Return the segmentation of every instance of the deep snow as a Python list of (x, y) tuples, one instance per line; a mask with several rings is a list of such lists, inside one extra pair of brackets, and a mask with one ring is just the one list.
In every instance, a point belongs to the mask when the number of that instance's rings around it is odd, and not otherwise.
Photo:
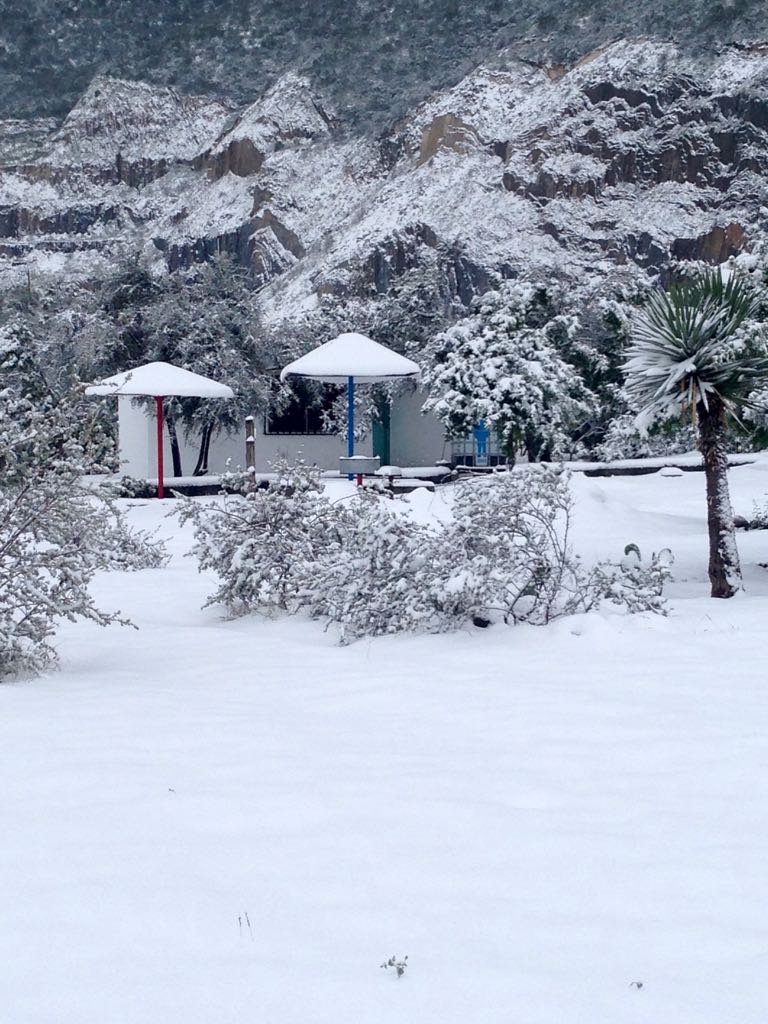
[[(340, 649), (321, 625), (301, 619), (225, 621), (216, 609), (199, 610), (212, 585), (184, 555), (190, 537), (162, 515), (172, 503), (128, 502), (137, 525), (156, 524), (171, 537), (172, 562), (166, 569), (103, 576), (96, 585), (101, 603), (130, 613), (140, 630), (69, 625), (60, 631), (61, 670), (40, 679), (0, 686), (0, 893), (0, 1020), (9, 1024), (272, 1024), (554, 1024), (764, 1024), (768, 1002), (768, 716), (765, 630), (768, 608), (768, 535), (753, 532), (739, 537), (748, 590), (729, 602), (707, 599), (703, 473), (677, 477), (575, 478), (578, 547), (587, 554), (616, 555), (631, 540), (645, 551), (670, 546), (677, 557), (669, 618), (590, 614), (542, 628), (470, 630), (449, 636), (385, 638)], [(768, 461), (730, 470), (735, 511), (746, 515), (768, 488)], [(408, 496), (416, 516), (447, 515), (448, 488)], [(410, 956), (401, 980), (378, 966), (392, 954)]]

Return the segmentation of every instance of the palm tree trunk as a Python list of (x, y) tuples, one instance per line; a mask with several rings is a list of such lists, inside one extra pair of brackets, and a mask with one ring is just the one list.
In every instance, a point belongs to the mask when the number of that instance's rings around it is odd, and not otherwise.
[(729, 598), (742, 586), (741, 573), (730, 499), (727, 474), (728, 468), (722, 403), (715, 397), (710, 397), (708, 410), (700, 402), (697, 408), (698, 441), (703, 458), (705, 472), (709, 539), (709, 573), (712, 597)]

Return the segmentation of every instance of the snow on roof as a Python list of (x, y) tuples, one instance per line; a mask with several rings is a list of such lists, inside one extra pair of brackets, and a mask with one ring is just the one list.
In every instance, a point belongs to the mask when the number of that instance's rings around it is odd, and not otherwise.
[(368, 382), (417, 376), (420, 372), (417, 364), (367, 337), (356, 333), (344, 333), (287, 365), (279, 376), (283, 380), (290, 376), (299, 376), (332, 383), (344, 383), (351, 375), (358, 382)]
[(86, 395), (134, 395), (227, 398), (234, 397), (230, 387), (184, 369), (164, 362), (152, 362), (136, 368), (114, 375), (87, 387)]

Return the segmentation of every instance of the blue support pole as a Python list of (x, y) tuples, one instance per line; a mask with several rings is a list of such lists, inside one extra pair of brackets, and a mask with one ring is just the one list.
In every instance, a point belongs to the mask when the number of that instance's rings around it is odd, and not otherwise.
[(354, 376), (348, 376), (348, 457), (354, 457)]

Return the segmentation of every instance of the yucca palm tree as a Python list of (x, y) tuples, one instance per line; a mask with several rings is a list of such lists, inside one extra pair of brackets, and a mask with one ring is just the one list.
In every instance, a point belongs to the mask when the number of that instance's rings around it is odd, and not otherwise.
[(709, 573), (712, 597), (730, 598), (742, 583), (728, 486), (725, 432), (727, 416), (735, 418), (750, 405), (750, 396), (768, 377), (768, 348), (765, 337), (755, 322), (760, 300), (748, 279), (735, 273), (725, 277), (718, 269), (704, 272), (683, 283), (653, 294), (634, 321), (629, 359), (625, 365), (628, 396), (640, 411), (639, 420), (647, 425), (655, 420), (691, 415), (695, 424), (705, 469), (709, 541)]

